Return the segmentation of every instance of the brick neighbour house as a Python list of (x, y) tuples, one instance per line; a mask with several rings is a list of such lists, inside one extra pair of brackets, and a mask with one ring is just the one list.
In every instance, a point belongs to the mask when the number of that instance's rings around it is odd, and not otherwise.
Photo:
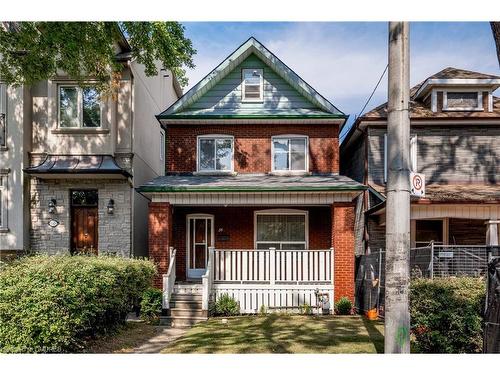
[(163, 288), (164, 295), (163, 306), (170, 322), (188, 319), (178, 305), (183, 293), (191, 293), (191, 298), (201, 298), (202, 311), (196, 312), (205, 317), (209, 302), (226, 293), (237, 299), (242, 313), (256, 313), (261, 308), (296, 309), (305, 303), (332, 312), (333, 302), (344, 295), (354, 300), (354, 200), (364, 190), (364, 186), (339, 174), (339, 129), (347, 117), (306, 83), (254, 38), (250, 38), (206, 77), (169, 108), (157, 117), (166, 134), (166, 173), (141, 187), (139, 191), (151, 200), (149, 215), (149, 255), (160, 266), (156, 286)]

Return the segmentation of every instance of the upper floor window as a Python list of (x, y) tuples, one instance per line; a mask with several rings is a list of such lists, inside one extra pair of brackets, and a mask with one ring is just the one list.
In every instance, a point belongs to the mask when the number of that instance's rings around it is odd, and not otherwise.
[(101, 126), (101, 103), (99, 91), (96, 88), (88, 86), (83, 87), (67, 85), (61, 85), (59, 88), (58, 98), (59, 102), (59, 127), (80, 127), (95, 128)]
[[(416, 134), (410, 134), (410, 145), (409, 166), (411, 172), (418, 173), (418, 168), (417, 164), (418, 156), (418, 143)], [(384, 153), (383, 157), (384, 167), (384, 183), (386, 183), (388, 178), (388, 149), (387, 132), (384, 135)]]
[(165, 157), (165, 134), (162, 130), (160, 133), (160, 160), (163, 161), (164, 161)]
[(7, 118), (7, 99), (6, 86), (4, 83), (0, 83), (0, 147), (4, 147), (6, 146)]
[(263, 69), (242, 69), (242, 101), (252, 102), (253, 101), (257, 102), (259, 101), (263, 101)]
[(450, 92), (444, 92), (443, 97), (443, 110), (482, 110), (482, 93), (474, 91), (460, 92)]
[(280, 136), (272, 138), (272, 171), (289, 171), (306, 172), (308, 169), (308, 139), (304, 136)]
[(202, 136), (198, 137), (197, 164), (197, 170), (200, 172), (233, 172), (233, 137), (229, 136), (220, 136), (216, 135), (214, 136)]

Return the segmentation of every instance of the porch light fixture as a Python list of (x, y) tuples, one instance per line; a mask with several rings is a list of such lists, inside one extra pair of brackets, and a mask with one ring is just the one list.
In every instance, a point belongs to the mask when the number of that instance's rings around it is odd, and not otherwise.
[(48, 206), (48, 211), (50, 214), (54, 214), (56, 211), (56, 199), (53, 198), (49, 201)]
[(107, 210), (108, 214), (113, 215), (114, 213), (114, 211), (115, 203), (113, 199), (110, 199), (107, 205)]

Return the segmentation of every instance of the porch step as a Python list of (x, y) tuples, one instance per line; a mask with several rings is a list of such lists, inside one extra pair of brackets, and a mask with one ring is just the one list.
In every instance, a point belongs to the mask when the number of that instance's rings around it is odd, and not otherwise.
[(194, 310), (201, 310), (202, 308), (202, 304), (201, 300), (195, 299), (172, 299), (171, 298), (170, 303), (171, 308), (189, 309)]
[(206, 317), (180, 317), (166, 316), (162, 316), (160, 319), (160, 325), (164, 325), (174, 327), (190, 327), (197, 323), (203, 322), (208, 320), (208, 318)]
[(173, 294), (181, 294), (196, 295), (200, 295), (200, 299), (202, 292), (203, 288), (201, 284), (193, 283), (176, 283), (174, 286), (173, 290)]
[(202, 294), (200, 293), (193, 294), (183, 293), (177, 293), (175, 292), (171, 294), (171, 301), (175, 302), (180, 301), (196, 302), (200, 302), (201, 303), (202, 298)]
[(173, 317), (178, 318), (176, 317), (195, 318), (207, 318), (208, 316), (208, 312), (200, 309), (183, 308), (175, 307), (174, 308), (170, 308), (167, 312), (167, 316)]

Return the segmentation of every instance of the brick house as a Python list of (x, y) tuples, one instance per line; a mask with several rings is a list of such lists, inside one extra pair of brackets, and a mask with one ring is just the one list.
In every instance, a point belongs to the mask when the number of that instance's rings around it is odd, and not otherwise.
[[(410, 90), (410, 162), (412, 172), (425, 174), (425, 197), (411, 197), (411, 271), (442, 276), (461, 274), (476, 275), (486, 272), (488, 247), (498, 246), (500, 217), (500, 190), (499, 186), (500, 162), (500, 99), (492, 94), (500, 85), (500, 77), (492, 75), (449, 67), (429, 77)], [(356, 254), (368, 263), (360, 263), (357, 281), (365, 280), (367, 285), (374, 285), (376, 279), (383, 281), (385, 238), (385, 207), (387, 168), (386, 139), (387, 127), (387, 102), (360, 116), (349, 131), (341, 145), (341, 173), (369, 186), (359, 206), (357, 221), (361, 229), (356, 239)], [(364, 311), (373, 308), (377, 298), (359, 286), (358, 307)], [(378, 305), (383, 306), (383, 288)]]
[(263, 305), (267, 308), (297, 308), (303, 304), (318, 305), (317, 291), (329, 298), (331, 310), (333, 300), (345, 296), (354, 298), (354, 200), (364, 189), (363, 185), (339, 174), (339, 128), (345, 123), (347, 116), (319, 94), (257, 40), (251, 37), (181, 98), (157, 117), (166, 134), (166, 173), (137, 189), (151, 200), (149, 208), (149, 256), (158, 263), (160, 274), (156, 282), (164, 291), (164, 307), (175, 324), (189, 323), (205, 316), (209, 300), (227, 292), (238, 300), (243, 313), (256, 313)]

